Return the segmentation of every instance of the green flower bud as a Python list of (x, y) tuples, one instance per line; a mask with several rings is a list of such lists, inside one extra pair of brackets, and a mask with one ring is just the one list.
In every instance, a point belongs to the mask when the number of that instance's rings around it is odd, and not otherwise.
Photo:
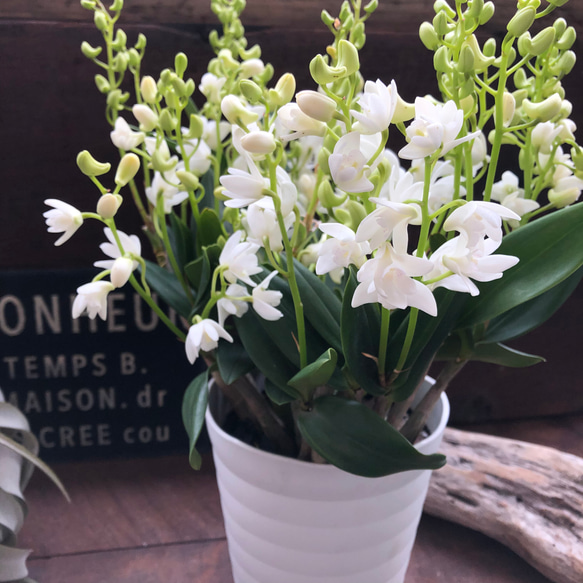
[(392, 123), (394, 124), (408, 121), (414, 118), (415, 114), (415, 105), (410, 103), (405, 102), (398, 94), (397, 97), (397, 103), (394, 114), (392, 119)]
[(198, 188), (200, 183), (198, 177), (192, 173), (187, 171), (179, 170), (175, 173), (180, 182), (186, 187), (187, 190), (193, 191)]
[(563, 53), (559, 60), (558, 65), (560, 72), (562, 76), (566, 75), (570, 73), (574, 67), (576, 63), (576, 54), (570, 50)]
[(534, 22), (536, 15), (536, 9), (530, 6), (528, 6), (519, 10), (509, 22), (507, 26), (508, 32), (515, 37), (519, 37), (531, 27)]
[(172, 157), (168, 159), (162, 154), (160, 150), (155, 150), (151, 157), (151, 164), (153, 169), (161, 173), (164, 173), (173, 170), (177, 163), (177, 157)]
[(188, 58), (184, 53), (180, 52), (175, 56), (175, 61), (174, 65), (176, 74), (181, 78), (182, 78), (185, 72), (188, 65)]
[(524, 34), (519, 37), (517, 44), (518, 51), (521, 56), (527, 56), (532, 54), (532, 41), (531, 36), (529, 32), (525, 32)]
[(168, 108), (164, 108), (161, 112), (159, 116), (159, 122), (160, 126), (165, 132), (169, 132), (173, 131), (176, 126), (176, 120)]
[(560, 39), (567, 28), (567, 21), (563, 18), (557, 18), (553, 24), (554, 29), (555, 27), (556, 35), (556, 39)]
[(141, 61), (141, 57), (137, 50), (134, 48), (130, 48), (127, 52), (129, 59), (129, 64), (131, 68), (137, 69), (139, 66)]
[(361, 203), (349, 199), (343, 206), (344, 207), (334, 209), (334, 215), (337, 220), (350, 228), (354, 231), (356, 231), (360, 223), (367, 215), (366, 211)]
[(101, 163), (94, 159), (90, 153), (86, 149), (77, 155), (76, 162), (82, 173), (88, 176), (99, 176), (109, 172), (111, 165), (110, 163)]
[(577, 150), (574, 146), (571, 150), (571, 157), (577, 171), (583, 172), (583, 150), (579, 148)]
[(528, 97), (528, 90), (524, 89), (520, 89), (513, 92), (512, 91), (512, 96), (514, 97), (516, 105), (518, 108), (522, 106), (522, 102)]
[(474, 94), (475, 92), (475, 83), (473, 78), (469, 78), (462, 84), (459, 91), (459, 95), (460, 99), (464, 99)]
[(444, 11), (448, 17), (452, 19), (456, 17), (456, 12), (450, 6), (446, 0), (437, 0), (434, 4), (434, 11), (437, 13)]
[(277, 82), (274, 90), (277, 95), (276, 105), (282, 106), (290, 102), (293, 98), (296, 87), (295, 77), (290, 73), (284, 73)]
[(524, 69), (520, 67), (515, 73), (513, 77), (514, 83), (516, 87), (521, 89), (527, 87), (529, 84), (529, 79)]
[(456, 67), (459, 72), (464, 73), (470, 73), (474, 71), (474, 54), (471, 48), (467, 44), (462, 47)]
[(560, 113), (560, 117), (563, 119), (569, 118), (572, 112), (573, 108), (573, 106), (571, 102), (563, 98), (562, 99), (562, 103)]
[(365, 26), (363, 22), (359, 22), (354, 27), (351, 34), (351, 41), (358, 50), (362, 49), (366, 41)]
[(114, 50), (119, 51), (125, 49), (127, 41), (127, 36), (125, 32), (121, 29), (117, 29), (115, 39), (111, 45)]
[(267, 84), (272, 78), (274, 74), (274, 69), (272, 63), (266, 64), (263, 72), (255, 78), (259, 81), (258, 82), (262, 84), (262, 86), (266, 86)]
[(81, 50), (84, 56), (90, 59), (95, 59), (102, 51), (102, 47), (92, 47), (87, 41), (83, 41), (81, 46)]
[(235, 70), (239, 68), (239, 62), (233, 58), (231, 51), (228, 49), (223, 49), (219, 51), (218, 58), (222, 65), (226, 71), (231, 71)]
[(226, 201), (231, 199), (223, 194), (225, 189), (223, 186), (219, 186), (214, 189), (213, 194), (214, 198), (215, 198), (220, 201)]
[(259, 59), (261, 56), (261, 49), (260, 45), (256, 44), (250, 49), (246, 50), (242, 48), (239, 48), (239, 55), (242, 60)]
[(323, 170), (324, 173), (329, 174), (330, 172), (328, 161), (328, 159), (332, 152), (323, 146), (318, 153), (317, 159), (319, 167)]
[(173, 78), (174, 77), (174, 73), (169, 69), (164, 69), (160, 74), (160, 83), (164, 86), (170, 86)]
[(96, 8), (96, 4), (95, 0), (81, 0), (80, 4), (82, 8), (89, 10), (92, 10)]
[(324, 24), (328, 27), (333, 27), (335, 20), (335, 18), (326, 10), (322, 10), (321, 13), (321, 19)]
[(101, 31), (105, 31), (108, 27), (108, 19), (105, 13), (99, 10), (94, 13), (94, 23), (97, 29)]
[(543, 122), (549, 121), (560, 113), (563, 101), (558, 94), (554, 94), (543, 101), (537, 103), (533, 103), (528, 99), (524, 99), (522, 103), (522, 107), (527, 116), (531, 119), (536, 121)]
[(502, 103), (503, 119), (503, 127), (509, 127), (514, 117), (515, 112), (516, 108), (516, 101), (514, 96), (510, 93), (505, 91), (503, 95)]
[(553, 45), (555, 38), (556, 33), (554, 27), (547, 27), (538, 33), (532, 40), (531, 47), (532, 53), (535, 57), (541, 55), (549, 49)]
[(178, 97), (185, 97), (187, 93), (186, 83), (179, 77), (175, 77), (172, 82), (172, 85), (174, 89), (175, 93)]
[(122, 10), (123, 9), (124, 1), (122, 0), (114, 0), (110, 7), (109, 7), (111, 11), (118, 12)]
[(232, 124), (239, 124), (246, 126), (258, 120), (258, 114), (247, 109), (236, 95), (227, 95), (222, 99), (221, 106), (221, 110), (226, 119)]
[(484, 6), (484, 0), (469, 0), (468, 4), (468, 8), (465, 14), (466, 15), (473, 18), (479, 18), (479, 17)]
[(450, 28), (446, 14), (444, 11), (439, 11), (433, 19), (432, 24), (434, 31), (438, 37), (443, 37), (449, 32)]
[(378, 0), (370, 0), (370, 2), (364, 6), (363, 11), (364, 9), (365, 13), (370, 14), (374, 12), (378, 7)]
[(360, 67), (358, 51), (354, 44), (344, 39), (341, 39), (338, 44), (338, 67), (346, 67), (346, 74), (350, 75), (358, 71)]
[(99, 198), (96, 211), (103, 219), (111, 219), (116, 215), (117, 211), (121, 205), (123, 198), (118, 194), (115, 195), (110, 193), (106, 193)]
[(147, 43), (147, 39), (143, 33), (139, 33), (137, 42), (136, 42), (135, 46), (136, 50), (142, 51), (141, 50), (145, 49)]
[(164, 99), (166, 104), (168, 108), (175, 109), (179, 108), (179, 100), (177, 96), (173, 88), (167, 88), (164, 94)]
[(318, 199), (325, 208), (330, 209), (339, 206), (344, 203), (348, 195), (339, 191), (335, 192), (335, 191), (327, 177), (321, 183), (318, 189)]
[(546, 81), (543, 86), (542, 95), (544, 99), (550, 96), (555, 93), (559, 94), (563, 100), (565, 96), (565, 91), (560, 82), (556, 78), (552, 77)]
[(132, 153), (128, 153), (123, 156), (118, 166), (115, 177), (115, 183), (119, 186), (124, 186), (134, 178), (140, 167), (140, 161), (137, 155)]
[(239, 86), (241, 93), (249, 103), (254, 104), (258, 103), (262, 99), (263, 95), (263, 91), (259, 85), (253, 81), (248, 79), (240, 80)]
[(486, 70), (495, 60), (492, 56), (488, 57), (485, 56), (480, 49), (480, 47), (476, 37), (472, 34), (466, 41), (465, 46), (470, 48), (473, 54), (474, 60), (473, 70), (480, 73)]
[(189, 140), (193, 139), (197, 139), (201, 138), (204, 132), (204, 122), (202, 117), (195, 114), (191, 114), (189, 120), (189, 129), (184, 137)]
[(351, 15), (352, 17), (352, 11), (350, 5), (350, 3), (346, 0), (344, 0), (341, 6), (340, 14), (339, 15), (339, 19), (344, 23)]
[(484, 5), (480, 14), (478, 20), (479, 25), (483, 25), (487, 23), (494, 15), (495, 11), (495, 6), (493, 2), (489, 1), (484, 4)]
[(185, 85), (185, 97), (191, 97), (195, 90), (195, 84), (192, 78), (188, 79)]
[(144, 76), (140, 83), (140, 91), (145, 102), (151, 104), (156, 103), (158, 95), (157, 86), (155, 81), (153, 77), (149, 76)]
[(347, 75), (345, 67), (332, 67), (328, 65), (322, 55), (316, 55), (310, 63), (309, 68), (312, 77), (317, 84), (322, 85), (327, 85)]
[[(560, 50), (566, 50), (571, 49), (574, 44), (576, 40), (577, 35), (574, 27), (570, 26), (564, 32), (560, 37), (556, 45)], [(557, 38), (559, 37), (559, 33), (557, 33)]]
[(419, 36), (422, 42), (428, 50), (434, 51), (438, 48), (439, 44), (439, 38), (433, 25), (428, 22), (424, 22), (420, 25), (419, 32)]
[(98, 90), (102, 93), (108, 93), (110, 89), (110, 85), (108, 81), (103, 75), (99, 74), (97, 74), (94, 79)]
[(496, 53), (496, 47), (497, 49), (496, 40), (493, 38), (489, 38), (484, 44), (482, 49), (484, 56), (488, 58), (493, 57)]
[(111, 109), (116, 110), (120, 110), (123, 108), (123, 104), (129, 99), (129, 92), (122, 93), (120, 89), (115, 89), (109, 93), (106, 100), (107, 104)]
[(446, 73), (451, 70), (451, 66), (449, 60), (449, 52), (446, 46), (442, 46), (434, 53), (434, 67), (435, 71), (442, 73)]
[(560, 7), (567, 3), (569, 1), (567, 0), (547, 0), (548, 3), (556, 7)]

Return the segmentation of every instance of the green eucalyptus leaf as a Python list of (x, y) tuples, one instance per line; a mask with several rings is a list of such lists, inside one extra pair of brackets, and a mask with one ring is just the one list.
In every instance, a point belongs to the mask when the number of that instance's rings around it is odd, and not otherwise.
[(379, 380), (377, 361), (381, 318), (378, 304), (365, 304), (356, 308), (351, 305), (353, 295), (357, 285), (355, 274), (352, 268), (347, 280), (342, 307), (341, 322), (342, 348), (346, 364), (352, 378), (367, 392), (376, 395), (385, 394), (386, 389), (380, 385)]
[(227, 342), (219, 342), (216, 352), (217, 358), (217, 363), (220, 375), (226, 384), (231, 384), (244, 375), (250, 372), (255, 368), (254, 364), (245, 348), (237, 341), (231, 343)]
[(490, 321), (485, 334), (481, 341), (489, 343), (507, 341), (518, 337), (538, 327), (546, 321), (560, 308), (575, 289), (583, 277), (583, 268), (579, 268), (576, 272), (563, 281), (544, 293), (504, 313)]
[(199, 374), (189, 385), (184, 395), (182, 405), (182, 417), (183, 423), (189, 438), (189, 461), (191, 466), (195, 469), (200, 469), (202, 460), (200, 455), (196, 449), (196, 444), (199, 436), (204, 424), (204, 420), (208, 402), (208, 384), (209, 372), (207, 368), (203, 373)]
[(500, 343), (489, 343), (485, 344), (477, 344), (474, 349), (469, 359), (475, 361), (490, 363), (506, 367), (519, 368), (531, 366), (546, 361), (543, 357), (528, 354), (511, 348)]
[(202, 247), (208, 246), (216, 244), (219, 237), (224, 235), (222, 225), (219, 217), (213, 208), (204, 208), (200, 215), (197, 224), (197, 232), (198, 244)]
[(437, 469), (445, 465), (445, 456), (437, 454), (427, 456), (422, 454), (409, 443), (399, 432), (370, 409), (359, 402), (334, 396), (324, 396), (315, 400), (310, 411), (301, 411), (298, 417), (298, 426), (303, 437), (314, 450), (328, 461), (347, 472), (368, 477), (378, 477), (404, 471), (422, 469)]
[(288, 385), (294, 388), (302, 395), (304, 400), (308, 401), (316, 388), (327, 384), (336, 369), (337, 359), (337, 353), (333, 348), (329, 348), (326, 352), (321, 355), (317, 360), (304, 367), (292, 378), (288, 381)]
[(146, 279), (148, 283), (164, 302), (184, 318), (188, 318), (191, 311), (191, 305), (183, 289), (173, 273), (165, 269), (150, 261), (145, 260), (146, 266)]
[(469, 299), (458, 323), (459, 327), (467, 327), (490, 320), (540, 295), (566, 279), (583, 265), (583, 204), (579, 203), (552, 213), (520, 228), (505, 236), (497, 253), (517, 256), (520, 260), (518, 264), (504, 273), (503, 277), (495, 281), (477, 284), (481, 294)]

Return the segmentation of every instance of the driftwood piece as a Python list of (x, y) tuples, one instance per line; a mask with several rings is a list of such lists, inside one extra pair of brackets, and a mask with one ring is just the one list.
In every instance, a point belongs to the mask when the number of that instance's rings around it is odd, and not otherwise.
[(583, 579), (583, 459), (551, 448), (509, 439), (447, 428), (441, 451), (448, 457), (447, 466), (433, 474), (425, 509), (427, 513), (462, 525), (486, 534), (507, 546), (555, 583), (581, 583)]

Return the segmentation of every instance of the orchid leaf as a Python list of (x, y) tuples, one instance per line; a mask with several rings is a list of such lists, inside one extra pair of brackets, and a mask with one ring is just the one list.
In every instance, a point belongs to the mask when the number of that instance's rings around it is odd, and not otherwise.
[(231, 343), (227, 342), (219, 342), (216, 352), (217, 358), (217, 363), (220, 375), (226, 384), (231, 384), (244, 375), (252, 371), (255, 366), (246, 349), (237, 341)]
[(302, 396), (304, 401), (308, 401), (316, 388), (327, 384), (336, 368), (337, 360), (337, 354), (335, 350), (330, 348), (315, 361), (311, 363), (302, 369), (292, 378), (288, 382), (289, 385), (297, 390)]
[(202, 247), (216, 244), (219, 237), (224, 234), (220, 218), (213, 208), (204, 208), (197, 222), (197, 234), (198, 244)]
[(579, 268), (576, 272), (563, 281), (544, 293), (491, 320), (484, 336), (480, 342), (490, 343), (507, 341), (521, 336), (538, 327), (550, 318), (564, 303), (580, 282), (583, 276), (583, 268)]
[(191, 310), (191, 305), (183, 289), (174, 274), (150, 261), (146, 260), (146, 279), (148, 283), (158, 294), (162, 300), (184, 318), (188, 318)]
[(311, 410), (301, 411), (298, 417), (298, 426), (303, 437), (314, 450), (332, 464), (348, 472), (367, 477), (378, 477), (409, 470), (428, 469), (437, 469), (445, 465), (445, 457), (439, 454), (423, 455), (416, 449), (394, 428), (366, 406), (356, 401), (348, 400), (335, 396), (325, 396), (314, 400)]
[(208, 381), (209, 373), (207, 368), (203, 373), (199, 374), (189, 385), (184, 395), (182, 405), (182, 417), (183, 423), (189, 438), (189, 461), (192, 468), (197, 470), (201, 468), (202, 459), (196, 448), (197, 441), (204, 424), (204, 420), (208, 402)]
[(469, 299), (458, 323), (459, 327), (467, 327), (488, 321), (540, 295), (566, 279), (583, 265), (583, 204), (576, 204), (545, 216), (516, 230), (504, 237), (497, 253), (517, 256), (520, 260), (518, 264), (504, 273), (503, 277), (495, 281), (477, 284), (480, 290), (479, 295)]
[(475, 361), (490, 363), (513, 368), (519, 368), (531, 366), (546, 361), (543, 357), (528, 354), (511, 348), (500, 343), (489, 343), (487, 344), (477, 344), (474, 348), (472, 353), (469, 359)]
[(268, 379), (266, 377), (264, 385), (266, 394), (271, 401), (277, 405), (282, 406), (292, 402), (297, 399), (288, 393), (285, 392), (278, 387)]
[(173, 211), (170, 216), (171, 227), (168, 232), (172, 250), (180, 269), (183, 270), (185, 266), (194, 259), (194, 243), (190, 229), (187, 226)]

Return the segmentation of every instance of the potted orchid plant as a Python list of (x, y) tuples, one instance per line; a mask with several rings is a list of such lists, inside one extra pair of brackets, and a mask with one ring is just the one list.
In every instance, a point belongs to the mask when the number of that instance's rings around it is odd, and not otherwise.
[[(208, 366), (187, 388), (182, 415), (189, 435), (191, 465), (201, 466), (196, 444), (207, 408), (210, 377), (249, 428), (249, 442), (286, 457), (331, 464), (350, 474), (374, 478), (411, 470), (438, 469), (446, 459), (433, 451), (426, 455), (414, 446), (452, 378), (472, 359), (521, 368), (543, 359), (519, 352), (503, 344), (541, 325), (565, 300), (581, 279), (583, 207), (577, 201), (583, 187), (583, 151), (575, 140), (571, 109), (560, 80), (574, 67), (575, 31), (560, 17), (541, 30), (537, 23), (566, 0), (520, 0), (501, 41), (479, 42), (475, 32), (493, 16), (495, 4), (481, 0), (437, 0), (433, 20), (420, 25), (420, 39), (432, 53), (441, 96), (422, 96), (409, 103), (399, 95), (396, 81), (362, 79), (359, 52), (366, 40), (365, 24), (379, 2), (343, 1), (337, 18), (323, 10), (321, 19), (331, 34), (331, 44), (308, 64), (315, 87), (297, 91), (294, 75), (286, 73), (273, 82), (274, 69), (261, 59), (261, 48), (248, 46), (240, 18), (245, 0), (210, 0), (223, 29), (208, 38), (216, 54), (197, 86), (205, 101), (197, 106), (196, 83), (187, 76), (188, 58), (181, 52), (158, 79), (140, 74), (147, 40), (141, 35), (132, 47), (117, 24), (124, 4), (118, 0), (107, 8), (98, 0), (81, 0), (103, 37), (102, 47), (83, 43), (82, 52), (101, 69), (94, 81), (106, 99), (112, 141), (121, 156), (113, 179), (106, 177), (112, 164), (95, 160), (87, 150), (78, 154), (77, 165), (97, 187), (96, 211), (81, 211), (52, 198), (45, 216), (51, 232), (63, 233), (55, 244), (65, 243), (88, 218), (103, 222), (106, 239), (97, 277), (78, 289), (72, 314), (106, 317), (108, 293), (129, 283), (183, 343), (190, 362), (203, 358)], [(135, 203), (153, 252), (147, 260), (139, 238), (119, 230), (115, 214), (128, 197)], [(171, 321), (157, 302), (158, 297), (184, 317), (185, 330)], [(443, 363), (434, 385), (423, 380), (435, 360)], [(396, 154), (387, 147), (389, 135), (402, 144)], [(502, 157), (513, 159), (520, 175), (502, 165)]]

